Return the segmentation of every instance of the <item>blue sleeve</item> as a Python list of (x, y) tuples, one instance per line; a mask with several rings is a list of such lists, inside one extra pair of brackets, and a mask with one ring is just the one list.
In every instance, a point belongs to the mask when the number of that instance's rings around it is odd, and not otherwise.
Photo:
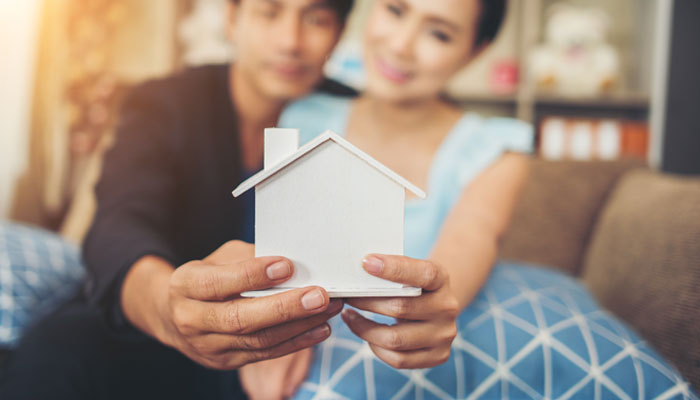
[(345, 136), (345, 132), (348, 114), (351, 98), (316, 93), (293, 102), (289, 104), (281, 114), (278, 126), (284, 128), (296, 128), (300, 130), (300, 145), (304, 144), (325, 131), (330, 129), (341, 136)]
[(463, 187), (500, 158), (505, 152), (516, 152), (530, 154), (534, 151), (534, 132), (531, 125), (522, 121), (508, 118), (489, 118), (474, 126), (474, 132), (461, 135), (462, 140), (459, 144), (459, 151), (455, 165), (457, 183), (459, 187)]

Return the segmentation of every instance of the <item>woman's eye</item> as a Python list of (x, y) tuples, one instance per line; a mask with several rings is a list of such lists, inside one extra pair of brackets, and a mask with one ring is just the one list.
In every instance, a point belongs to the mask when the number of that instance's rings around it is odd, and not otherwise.
[(387, 4), (387, 10), (392, 14), (398, 17), (399, 15), (400, 17), (403, 13), (403, 12), (402, 8), (394, 4)]
[(451, 36), (443, 31), (437, 30), (432, 30), (431, 33), (432, 36), (441, 42), (445, 43), (449, 43), (452, 39)]

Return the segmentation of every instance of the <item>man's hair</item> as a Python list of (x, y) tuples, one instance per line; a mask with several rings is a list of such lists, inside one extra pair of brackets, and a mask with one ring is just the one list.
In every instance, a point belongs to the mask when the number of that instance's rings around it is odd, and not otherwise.
[(474, 47), (477, 48), (483, 45), (487, 45), (493, 41), (497, 35), (504, 20), (507, 3), (507, 0), (481, 0), (481, 9), (476, 32)]
[[(329, 8), (331, 8), (338, 16), (341, 23), (345, 22), (354, 4), (354, 0), (325, 0), (328, 4)], [(237, 4), (242, 0), (229, 0)]]

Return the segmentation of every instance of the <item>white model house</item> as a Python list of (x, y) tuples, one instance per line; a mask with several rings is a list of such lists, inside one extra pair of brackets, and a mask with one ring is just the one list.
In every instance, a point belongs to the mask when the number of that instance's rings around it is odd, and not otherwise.
[(264, 145), (264, 169), (239, 185), (232, 193), (236, 197), (255, 187), (255, 256), (280, 255), (289, 258), (295, 265), (295, 275), (281, 286), (265, 291), (249, 292), (243, 295), (254, 296), (265, 295), (288, 289), (312, 285), (323, 286), (334, 297), (383, 296), (407, 296), (420, 294), (420, 289), (408, 287), (372, 276), (362, 269), (362, 258), (371, 253), (403, 255), (403, 232), (405, 189), (422, 198), (426, 197), (423, 191), (331, 131), (327, 131), (298, 149), (298, 129), (269, 128), (265, 130)]

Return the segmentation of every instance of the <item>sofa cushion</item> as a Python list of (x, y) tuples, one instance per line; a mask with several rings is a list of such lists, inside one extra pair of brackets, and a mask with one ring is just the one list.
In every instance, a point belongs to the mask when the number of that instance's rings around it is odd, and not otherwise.
[(700, 273), (700, 178), (678, 177), (649, 172), (634, 171), (622, 178), (601, 215), (594, 232), (593, 239), (585, 260), (583, 279), (602, 304), (632, 325), (664, 355), (672, 361), (696, 388), (700, 388)]
[(643, 161), (625, 160), (610, 162), (590, 162), (533, 160), (531, 175), (514, 213), (510, 229), (504, 237), (499, 255), (501, 259), (515, 260), (555, 267), (574, 275), (578, 274), (592, 228), (601, 207), (618, 178), (630, 169), (644, 167)]
[[(502, 263), (495, 266), (488, 280), (469, 306), (463, 310), (457, 321), (458, 335), (452, 345), (450, 360), (434, 368), (411, 370), (395, 370), (377, 358), (367, 343), (355, 336), (345, 323), (337, 317), (330, 320), (332, 336), (317, 346), (310, 370), (295, 399), (448, 399), (461, 398), (496, 399), (506, 398), (521, 399), (562, 398), (581, 399), (645, 399), (649, 398), (698, 399), (682, 378), (644, 341), (608, 312), (601, 309), (580, 282), (563, 273), (527, 265)], [(362, 312), (368, 317), (387, 324), (392, 324), (394, 319)]]
[(46, 314), (76, 293), (82, 282), (85, 272), (81, 262), (79, 249), (77, 245), (68, 242), (52, 232), (29, 226), (0, 220), (0, 349), (11, 348), (19, 341), (22, 331), (38, 318)]

